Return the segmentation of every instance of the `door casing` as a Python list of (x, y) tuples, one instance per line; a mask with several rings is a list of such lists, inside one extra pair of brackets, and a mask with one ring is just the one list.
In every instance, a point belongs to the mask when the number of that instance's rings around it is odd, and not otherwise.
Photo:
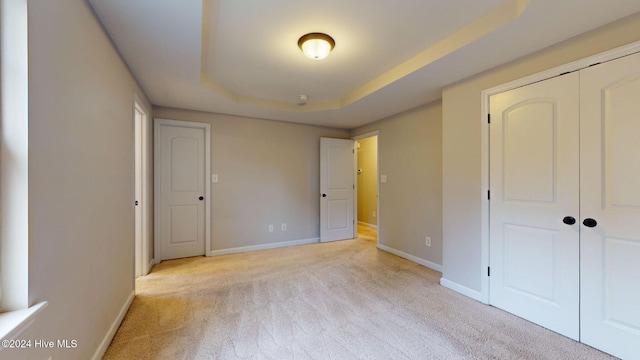
[[(133, 111), (134, 129), (134, 153), (135, 159), (134, 164), (135, 183), (134, 200), (140, 203), (136, 206), (134, 203), (135, 215), (135, 277), (148, 274), (153, 263), (150, 254), (149, 219), (149, 188), (148, 165), (149, 158), (148, 153), (148, 111), (138, 97), (134, 94), (134, 107)], [(136, 115), (140, 113), (140, 120)]]

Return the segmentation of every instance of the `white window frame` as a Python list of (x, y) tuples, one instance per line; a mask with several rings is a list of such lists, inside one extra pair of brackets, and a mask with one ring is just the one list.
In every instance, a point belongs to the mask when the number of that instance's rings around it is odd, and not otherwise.
[(28, 276), (29, 268), (28, 175), (28, 19), (27, 0), (0, 0), (0, 89), (0, 221), (0, 272), (2, 296), (0, 303), (0, 339), (15, 339), (33, 322), (36, 315), (47, 306), (47, 302), (42, 302), (29, 308), (29, 287)]

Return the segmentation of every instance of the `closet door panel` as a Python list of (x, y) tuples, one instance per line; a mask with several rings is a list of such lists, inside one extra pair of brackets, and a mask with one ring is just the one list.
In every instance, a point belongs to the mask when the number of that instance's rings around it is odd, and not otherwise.
[(593, 219), (597, 224), (581, 225), (581, 341), (617, 356), (627, 359), (640, 359), (640, 54), (635, 54), (585, 69), (581, 71), (581, 131), (581, 165), (580, 220)]
[(490, 132), (490, 183), (491, 188), (490, 215), (490, 304), (574, 339), (579, 339), (579, 224), (563, 224), (563, 219), (569, 216), (578, 218), (579, 202), (579, 84), (576, 72), (492, 96), (490, 100), (491, 119)]

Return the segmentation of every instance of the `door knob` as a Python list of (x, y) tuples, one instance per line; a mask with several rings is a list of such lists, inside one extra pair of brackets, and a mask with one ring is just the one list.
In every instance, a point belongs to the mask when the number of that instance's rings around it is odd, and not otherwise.
[(322, 196), (322, 197), (326, 197), (327, 195), (323, 193)]
[(590, 218), (586, 218), (583, 222), (583, 226), (584, 225), (588, 227), (592, 228), (596, 226), (597, 226), (597, 221), (594, 219)]
[(572, 225), (576, 223), (576, 219), (573, 217), (571, 216), (567, 216), (563, 218), (563, 223), (568, 225)]
[(204, 198), (205, 197), (201, 196), (198, 198), (200, 201), (204, 200)]

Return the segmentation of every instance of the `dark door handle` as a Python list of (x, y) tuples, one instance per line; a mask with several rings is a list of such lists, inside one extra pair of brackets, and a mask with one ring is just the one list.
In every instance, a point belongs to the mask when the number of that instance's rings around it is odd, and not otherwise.
[(204, 198), (205, 197), (201, 196), (198, 198), (200, 201), (204, 200)]
[(590, 218), (586, 218), (583, 222), (583, 226), (584, 225), (588, 227), (592, 228), (596, 226), (597, 226), (597, 221), (594, 219)]
[(326, 197), (327, 195), (323, 193), (322, 196), (322, 197)]
[(576, 223), (576, 219), (573, 217), (571, 216), (567, 216), (563, 218), (563, 223), (568, 225), (572, 225)]

